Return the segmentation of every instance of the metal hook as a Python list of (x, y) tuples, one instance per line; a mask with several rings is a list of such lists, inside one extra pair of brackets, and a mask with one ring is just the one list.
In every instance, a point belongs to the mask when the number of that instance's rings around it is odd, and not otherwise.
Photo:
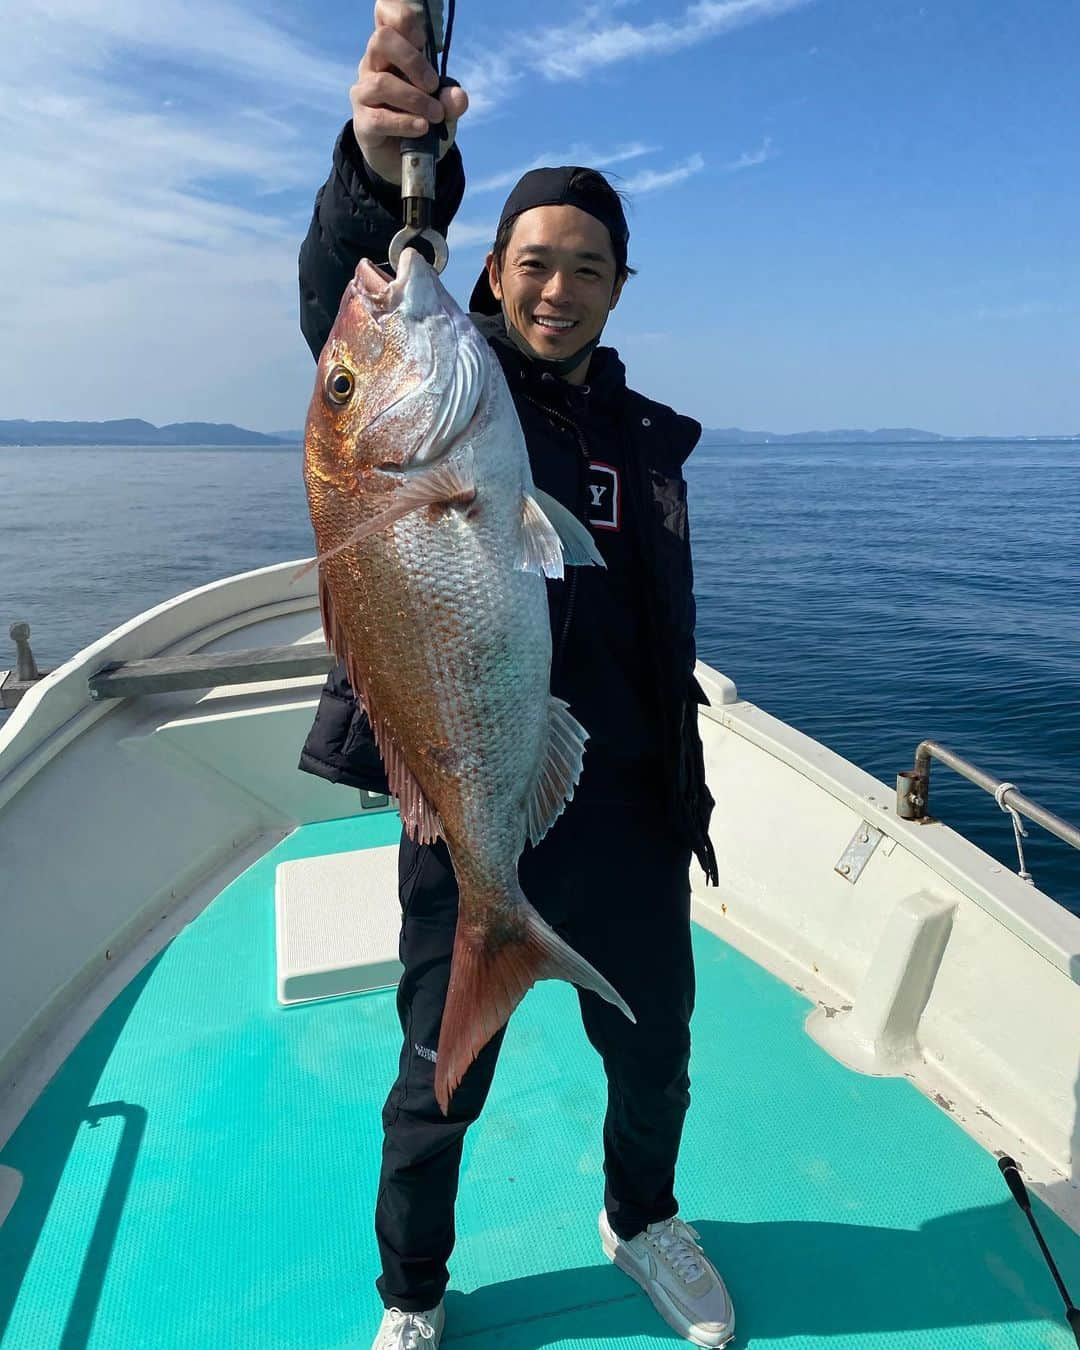
[(420, 228), (412, 226), (404, 226), (394, 237), (390, 244), (388, 258), (390, 264), (396, 273), (402, 254), (406, 247), (412, 246), (415, 240), (422, 240), (429, 245), (434, 255), (433, 267), (436, 273), (441, 273), (447, 264), (449, 255), (447, 243), (443, 236), (432, 228)]

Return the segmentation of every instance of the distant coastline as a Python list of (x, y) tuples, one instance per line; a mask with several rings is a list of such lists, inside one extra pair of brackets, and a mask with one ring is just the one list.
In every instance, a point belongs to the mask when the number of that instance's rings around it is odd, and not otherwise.
[[(140, 419), (121, 419), (101, 422), (0, 420), (0, 446), (25, 447), (210, 447), (214, 448), (298, 446), (303, 440), (303, 432), (295, 429), (264, 434), (231, 424), (191, 422), (170, 424), (159, 427)], [(932, 444), (1057, 442), (1065, 444), (1080, 444), (1080, 433), (1068, 435), (988, 436), (948, 436), (916, 428), (843, 429), (781, 433), (730, 428), (705, 428), (702, 435), (703, 446), (740, 445)]]
[(162, 447), (206, 446), (219, 447), (284, 446), (301, 444), (303, 437), (302, 431), (259, 433), (235, 425), (196, 422), (170, 424), (159, 427), (140, 419), (121, 419), (101, 422), (0, 420), (0, 446), (58, 446), (115, 447), (119, 446)]
[(1080, 443), (1080, 434), (1059, 435), (994, 436), (990, 435), (950, 436), (914, 428), (842, 429), (788, 433), (776, 433), (765, 431), (749, 431), (738, 428), (706, 429), (702, 433), (702, 445), (755, 445), (778, 444), (830, 445), (917, 444), (1015, 443), (1041, 442)]

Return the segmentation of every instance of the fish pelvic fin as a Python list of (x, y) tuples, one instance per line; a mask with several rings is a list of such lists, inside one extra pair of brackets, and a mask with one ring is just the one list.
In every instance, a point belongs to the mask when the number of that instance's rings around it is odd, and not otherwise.
[(587, 961), (569, 946), (546, 922), (520, 893), (512, 931), (480, 933), (459, 922), (453, 953), (449, 989), (444, 1010), (438, 1046), (434, 1093), (444, 1116), (448, 1114), (450, 1101), (466, 1072), (487, 1043), (505, 1026), (510, 1016), (531, 986), (541, 979), (561, 979), (595, 993), (620, 1010), (632, 1022), (636, 1021), (631, 1010), (611, 984)]
[(565, 565), (593, 565), (604, 567), (605, 563), (587, 527), (554, 497), (534, 487), (532, 495), (524, 494), (522, 504), (522, 548), (519, 566), (523, 570), (539, 573), (552, 579), (563, 579)]
[(574, 717), (564, 701), (553, 696), (549, 700), (549, 733), (545, 756), (541, 762), (526, 810), (528, 838), (534, 846), (543, 838), (572, 798), (581, 774), (587, 733)]
[(398, 800), (399, 812), (405, 830), (417, 843), (430, 844), (443, 834), (442, 823), (437, 811), (405, 761), (401, 747), (385, 724), (368, 709), (369, 716), (392, 793)]

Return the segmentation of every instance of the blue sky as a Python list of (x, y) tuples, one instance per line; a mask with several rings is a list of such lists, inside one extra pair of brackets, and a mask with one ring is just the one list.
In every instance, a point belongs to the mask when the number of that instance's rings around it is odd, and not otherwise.
[[(639, 268), (607, 330), (637, 387), (713, 425), (787, 430), (908, 424), (955, 434), (1080, 433), (1080, 144), (1074, 63), (1080, 47), (1080, 8), (1071, 0), (940, 0), (603, 0), (595, 5), (459, 0), (452, 69), (475, 99), (458, 132), (471, 185), (451, 240), (450, 289), (466, 299), (513, 172), (540, 158), (608, 167), (631, 196), (631, 262)], [(0, 272), (6, 319), (0, 339), (0, 417), (233, 421), (265, 430), (302, 425), (314, 369), (297, 329), (295, 258), (370, 27), (371, 6), (242, 0), (33, 0), (5, 13), (0, 72)]]

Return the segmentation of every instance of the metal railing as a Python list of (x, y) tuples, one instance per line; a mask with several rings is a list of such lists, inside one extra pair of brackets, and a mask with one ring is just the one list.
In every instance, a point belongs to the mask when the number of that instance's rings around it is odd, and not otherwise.
[[(88, 678), (89, 691), (94, 700), (121, 699), (181, 690), (206, 688), (224, 685), (325, 675), (335, 662), (325, 643), (300, 643), (268, 648), (236, 650), (108, 663)], [(13, 671), (0, 671), (0, 708), (12, 710), (35, 683), (51, 672), (38, 669), (29, 644), (29, 624), (15, 623), (9, 631), (17, 646), (17, 666)]]
[(261, 648), (144, 659), (106, 665), (88, 679), (90, 695), (96, 700), (128, 698), (173, 691), (214, 687), (233, 684), (265, 682), (290, 678), (326, 675), (335, 662), (325, 643), (301, 643), (268, 648)]
[(924, 740), (917, 746), (914, 768), (897, 774), (897, 813), (900, 818), (918, 822), (929, 822), (930, 771), (933, 758), (939, 760), (994, 797), (999, 807), (1011, 815), (1020, 861), (1019, 875), (1025, 880), (1033, 881), (1024, 861), (1022, 839), (1026, 834), (1019, 820), (1021, 814), (1075, 848), (1080, 849), (1080, 829), (1021, 793), (1013, 783), (996, 778), (936, 741)]

